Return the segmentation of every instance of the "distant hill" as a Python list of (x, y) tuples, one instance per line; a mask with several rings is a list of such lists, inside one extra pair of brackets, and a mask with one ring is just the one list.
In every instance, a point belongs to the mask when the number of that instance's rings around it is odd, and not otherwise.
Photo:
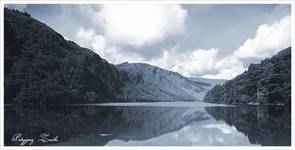
[(202, 101), (205, 94), (212, 86), (213, 82), (211, 83), (207, 82), (211, 79), (202, 79), (187, 78), (183, 76), (176, 72), (169, 71), (158, 67), (147, 64), (141, 63), (124, 63), (122, 64), (116, 65), (116, 68), (119, 72), (123, 85), (122, 89), (124, 98), (133, 101)]

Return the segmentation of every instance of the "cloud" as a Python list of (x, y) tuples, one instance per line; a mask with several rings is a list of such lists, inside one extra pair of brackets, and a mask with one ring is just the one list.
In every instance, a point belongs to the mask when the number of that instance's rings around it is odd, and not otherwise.
[(214, 79), (225, 79), (227, 80), (232, 78), (236, 76), (243, 71), (244, 71), (244, 70), (240, 68), (236, 68), (236, 70), (230, 69), (225, 69), (221, 70), (218, 74), (207, 74), (202, 76), (203, 78)]
[(289, 15), (288, 15), (284, 17), (278, 22), (273, 23), (275, 24), (270, 25), (266, 24), (259, 26), (255, 37), (251, 39), (247, 39), (245, 43), (238, 48), (239, 49), (235, 51), (233, 55), (237, 56), (239, 58), (250, 58), (252, 57), (257, 58), (255, 57), (262, 58), (269, 57), (281, 50), (287, 46), (290, 45), (291, 41), (291, 19)]
[(217, 49), (213, 48), (208, 50), (201, 49), (197, 49), (180, 53), (175, 48), (171, 50), (164, 50), (162, 57), (154, 59), (146, 62), (166, 69), (181, 73), (182, 75), (189, 76), (196, 75), (196, 76), (214, 71), (215, 64), (217, 60), (217, 56), (219, 49)]
[(91, 46), (94, 41), (92, 40), (97, 36), (95, 31), (92, 29), (87, 29), (87, 30), (82, 27), (80, 27), (76, 34), (76, 36), (79, 40), (79, 44), (84, 47), (86, 47), (92, 49), (92, 47)]
[(243, 72), (249, 64), (253, 58), (259, 61), (267, 57), (271, 57), (281, 50), (291, 45), (291, 20), (290, 15), (286, 15), (286, 16), (270, 25), (266, 24), (260, 25), (257, 30), (256, 34), (254, 38), (248, 39), (236, 50), (231, 54), (225, 57), (219, 61), (215, 64), (215, 68), (219, 72), (216, 74), (211, 74), (203, 75), (203, 77), (212, 78), (219, 78), (230, 79)]
[(226, 56), (221, 56), (221, 52), (218, 48), (185, 50), (182, 51), (177, 47), (169, 49), (163, 49), (161, 56), (150, 60), (146, 60), (135, 52), (129, 51), (125, 51), (119, 47), (112, 46), (108, 43), (108, 39), (103, 35), (97, 34), (93, 29), (88, 29), (80, 28), (77, 35), (81, 40), (82, 45), (88, 46), (101, 56), (111, 62), (116, 64), (124, 62), (142, 62), (151, 64), (169, 70), (181, 73), (182, 75), (189, 76), (199, 76), (207, 78), (211, 78), (230, 79), (241, 73), (246, 69), (253, 58), (260, 60), (264, 59), (266, 57), (270, 57), (279, 51), (289, 46), (291, 38), (290, 23), (290, 16), (288, 15), (270, 25), (266, 24), (260, 25), (257, 30), (256, 35), (252, 38), (248, 39), (236, 50)]
[(99, 34), (92, 29), (93, 28), (86, 29), (82, 27), (80, 27), (76, 34), (76, 38), (80, 39), (79, 40), (79, 44), (84, 47), (86, 47), (92, 50), (98, 54), (103, 58), (112, 63), (117, 64), (125, 62), (142, 62), (143, 58), (135, 53), (122, 50), (120, 47), (113, 46), (108, 44), (106, 39), (103, 35)]
[(271, 57), (279, 51), (291, 45), (291, 19), (289, 14), (278, 21), (271, 24), (264, 24), (259, 26), (255, 35), (254, 38), (247, 39), (238, 49), (234, 51), (230, 54), (226, 56), (222, 57), (218, 55), (219, 49), (214, 48), (205, 50), (203, 49), (197, 49), (189, 51), (182, 53), (177, 53), (176, 49), (168, 50), (164, 51), (162, 57), (155, 59), (149, 63), (174, 71), (179, 72), (184, 75), (189, 76), (200, 76), (208, 78), (231, 79), (244, 71), (248, 67), (249, 63), (255, 59), (259, 61), (267, 57)]
[[(235, 50), (231, 53), (225, 56), (221, 50), (217, 48), (202, 49), (198, 48), (188, 49), (184, 49), (176, 44), (172, 47), (164, 47), (158, 49), (160, 56), (147, 59), (142, 56), (140, 51), (141, 47), (150, 43), (155, 43), (162, 40), (168, 36), (179, 34), (184, 31), (184, 23), (186, 16), (186, 11), (182, 10), (181, 5), (150, 5), (145, 7), (134, 5), (104, 5), (95, 11), (91, 11), (92, 17), (97, 17), (93, 21), (96, 26), (100, 26), (104, 32), (92, 27), (86, 28), (80, 27), (76, 33), (76, 37), (81, 45), (91, 49), (110, 62), (116, 64), (127, 62), (143, 62), (158, 66), (169, 70), (178, 72), (186, 76), (193, 76), (211, 78), (230, 79), (243, 72), (251, 62), (258, 62), (266, 57), (270, 57), (279, 51), (289, 46), (291, 42), (291, 24), (290, 15), (285, 16), (275, 22), (261, 25), (257, 28), (256, 35), (248, 39)], [(131, 45), (140, 50), (128, 50), (121, 44)], [(153, 8), (152, 14), (145, 13)], [(133, 11), (137, 11), (135, 16)]]
[(187, 14), (186, 10), (182, 9), (181, 5), (145, 4), (114, 4), (108, 5), (102, 5), (97, 15), (98, 23), (104, 30), (105, 37), (111, 41), (117, 43), (122, 44), (126, 44), (131, 45), (136, 47), (140, 47), (146, 44), (154, 43), (163, 40), (167, 37), (173, 35), (177, 35), (184, 32), (185, 28), (185, 21)]
[(25, 4), (5, 4), (5, 7), (10, 8), (17, 9), (21, 11), (24, 11), (27, 7), (27, 5)]
[[(89, 26), (81, 25), (76, 32), (74, 39), (76, 41), (82, 46), (92, 49), (102, 57), (115, 64), (127, 61), (130, 62), (146, 61), (148, 54), (153, 52), (156, 55), (150, 55), (151, 57), (160, 55), (163, 49), (154, 47), (151, 45), (161, 45), (160, 42), (182, 35), (185, 31), (185, 22), (187, 15), (186, 10), (182, 9), (181, 5), (159, 4), (126, 4), (122, 5), (116, 4), (110, 5), (100, 5), (99, 8), (86, 5), (79, 5), (77, 8), (73, 7), (63, 7), (63, 14), (68, 15), (69, 13), (81, 12), (81, 15), (86, 17), (90, 25)], [(146, 51), (148, 48), (153, 48), (148, 51)], [(89, 18), (92, 18), (90, 22)]]
[[(212, 75), (208, 75), (204, 77), (213, 78), (229, 78), (233, 74), (232, 70), (227, 69), (233, 67), (229, 65), (235, 65), (233, 56), (231, 59), (222, 59), (217, 57), (220, 50), (215, 48), (209, 49), (202, 49), (186, 50), (181, 52), (177, 47), (170, 49), (164, 49), (162, 53), (161, 57), (154, 58), (150, 60), (146, 60), (135, 52), (130, 51), (126, 51), (118, 47), (108, 44), (106, 38), (102, 35), (95, 32), (92, 28), (85, 29), (81, 26), (75, 36), (80, 39), (79, 44), (84, 47), (91, 49), (102, 57), (110, 62), (115, 64), (119, 64), (125, 62), (141, 62), (150, 64), (169, 70), (181, 73), (182, 75), (189, 76), (201, 76), (207, 74), (218, 73), (219, 70), (225, 69), (227, 71), (223, 71), (222, 74)], [(231, 60), (230, 64), (229, 60)]]

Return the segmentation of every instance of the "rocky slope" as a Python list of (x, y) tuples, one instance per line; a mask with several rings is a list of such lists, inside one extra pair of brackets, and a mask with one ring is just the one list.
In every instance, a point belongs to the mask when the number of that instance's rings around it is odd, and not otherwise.
[(222, 82), (218, 80), (214, 81), (212, 79), (212, 83), (208, 83), (209, 81), (202, 79), (187, 78), (183, 76), (178, 73), (159, 68), (148, 64), (138, 63), (125, 63), (117, 65), (116, 64), (116, 68), (119, 72), (121, 79), (123, 83), (123, 90), (122, 88), (124, 98), (129, 100), (136, 101), (202, 101), (205, 94), (212, 86), (214, 84)]
[(105, 60), (101, 58), (95, 53), (90, 50), (83, 48), (72, 42), (66, 40), (58, 33), (46, 25), (30, 17), (29, 14), (20, 12), (16, 10), (10, 10), (5, 8), (4, 13), (4, 65), (5, 69), (4, 73), (5, 83), (4, 87), (5, 103), (32, 103), (36, 104), (43, 103), (79, 103), (107, 101), (110, 99), (114, 100), (121, 95), (121, 82), (115, 68)]
[(259, 64), (251, 64), (248, 69), (248, 70), (233, 79), (226, 82), (222, 85), (218, 85), (213, 88), (208, 92), (204, 98), (204, 101), (214, 103), (239, 104), (284, 104), (290, 106), (291, 102), (291, 47), (281, 51), (277, 54), (271, 58), (265, 59)]

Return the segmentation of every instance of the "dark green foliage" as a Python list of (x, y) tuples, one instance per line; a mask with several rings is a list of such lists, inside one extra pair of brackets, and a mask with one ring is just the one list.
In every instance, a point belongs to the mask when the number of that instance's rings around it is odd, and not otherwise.
[(206, 95), (204, 99), (207, 102), (217, 103), (236, 104), (246, 104), (250, 103), (269, 104), (285, 104), (290, 106), (291, 102), (291, 47), (287, 48), (288, 49), (283, 50), (276, 55), (271, 58), (264, 59), (260, 64), (250, 64), (250, 65), (247, 71), (233, 79), (224, 83), (222, 86), (217, 86), (211, 89)]
[(20, 12), (16, 10), (5, 9), (4, 18), (4, 32), (5, 73), (5, 82), (4, 89), (5, 103), (30, 103), (34, 104), (53, 103), (83, 103), (114, 100), (121, 96), (121, 87), (117, 72), (114, 67), (90, 50), (80, 47), (73, 42), (66, 41), (60, 34), (56, 32), (46, 25), (32, 18), (26, 13)]

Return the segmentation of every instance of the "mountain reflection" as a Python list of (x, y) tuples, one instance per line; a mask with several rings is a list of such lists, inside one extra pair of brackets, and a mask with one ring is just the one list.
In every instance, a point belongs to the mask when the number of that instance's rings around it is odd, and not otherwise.
[(120, 139), (125, 141), (134, 140), (143, 140), (155, 137), (179, 129), (187, 124), (191, 122), (208, 119), (209, 117), (203, 108), (201, 109), (189, 108), (149, 107), (106, 107), (84, 106), (75, 107), (61, 106), (49, 106), (41, 108), (34, 108), (31, 106), (10, 106), (5, 108), (5, 145), (19, 145), (19, 142), (12, 142), (11, 139), (16, 133), (22, 133), (24, 136), (36, 138), (42, 133), (48, 133), (53, 136), (59, 136), (59, 142), (45, 143), (35, 141), (33, 145), (46, 145), (50, 144), (67, 145), (105, 145), (110, 139)]
[[(122, 106), (48, 106), (44, 107), (24, 106), (6, 106), (4, 113), (4, 127), (5, 145), (20, 145), (20, 142), (11, 140), (15, 134), (20, 133), (26, 138), (33, 138), (35, 142), (31, 145), (65, 145), (69, 146), (76, 145), (82, 145), (89, 146), (94, 145), (98, 146), (109, 145), (176, 145), (248, 145), (252, 144), (265, 145), (290, 145), (290, 130), (291, 132), (290, 124), (290, 110), (272, 107), (154, 107), (138, 106), (134, 107)], [(58, 141), (50, 142), (37, 141), (41, 133), (47, 133), (54, 137), (58, 136)]]
[(247, 135), (251, 143), (255, 143), (260, 144), (264, 146), (279, 146), (277, 145), (286, 146), (291, 145), (291, 114), (290, 109), (284, 107), (270, 106), (238, 106), (236, 107), (209, 107), (205, 108), (207, 112), (211, 115), (217, 120), (223, 120), (228, 124), (233, 126), (239, 131)]

